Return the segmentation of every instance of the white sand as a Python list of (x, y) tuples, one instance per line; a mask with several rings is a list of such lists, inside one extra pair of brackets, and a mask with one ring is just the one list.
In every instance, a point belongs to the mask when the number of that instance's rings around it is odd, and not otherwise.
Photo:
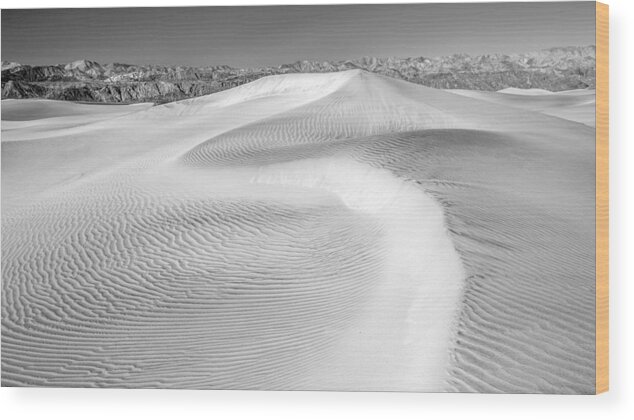
[(388, 171), (373, 168), (353, 161), (330, 158), (261, 167), (255, 179), (257, 183), (293, 185), (324, 190), (333, 193), (342, 200), (346, 207), (372, 216), (383, 229), (384, 266), (382, 275), (350, 330), (331, 350), (332, 356), (311, 369), (305, 381), (308, 387), (321, 389), (433, 391), (443, 389), (449, 360), (448, 348), (453, 330), (464, 275), (459, 258), (446, 232), (441, 207), (414, 186), (397, 179)]
[(2, 121), (32, 121), (46, 119), (68, 117), (84, 117), (84, 121), (90, 116), (97, 117), (100, 119), (111, 118), (136, 112), (147, 109), (154, 105), (150, 103), (142, 103), (126, 105), (118, 104), (84, 103), (79, 103), (42, 99), (6, 99), (1, 101), (2, 113)]
[(593, 130), (588, 126), (536, 111), (424, 87), (358, 71), (331, 74), (303, 74), (269, 77), (225, 92), (115, 116), (65, 115), (66, 104), (39, 104), (32, 114), (61, 116), (36, 120), (2, 122), (2, 382), (9, 385), (97, 386), (217, 388), (563, 392), (590, 392), (593, 386), (593, 151)]
[(595, 126), (595, 90), (582, 89), (558, 92), (552, 92), (540, 89), (525, 89), (509, 88), (494, 92), (459, 90), (448, 90), (449, 92), (501, 105), (509, 106), (530, 111), (537, 112), (580, 123), (593, 127)]

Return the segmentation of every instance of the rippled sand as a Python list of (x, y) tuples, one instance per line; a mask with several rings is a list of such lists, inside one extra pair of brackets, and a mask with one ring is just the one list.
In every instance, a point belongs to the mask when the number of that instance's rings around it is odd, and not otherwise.
[(563, 109), (563, 105), (511, 105), (486, 97), (432, 89), (358, 71), (274, 76), (213, 95), (149, 108), (145, 105), (108, 107), (108, 112), (92, 114), (95, 106), (54, 102), (2, 101), (2, 384), (12, 386), (74, 386), (589, 393), (594, 391), (594, 132), (591, 127), (545, 110)]

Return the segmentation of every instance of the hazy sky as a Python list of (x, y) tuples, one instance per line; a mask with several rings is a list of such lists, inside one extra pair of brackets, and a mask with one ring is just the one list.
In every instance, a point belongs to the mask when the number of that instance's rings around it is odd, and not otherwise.
[(434, 56), (461, 53), (523, 52), (556, 46), (594, 45), (595, 2), (534, 3), (433, 4), (309, 6), (74, 9), (2, 10), (2, 59), (29, 64), (58, 64), (85, 58), (103, 63), (116, 62), (139, 64), (227, 65), (240, 66), (278, 65), (304, 59), (317, 60), (355, 58), (363, 56), (387, 57)]

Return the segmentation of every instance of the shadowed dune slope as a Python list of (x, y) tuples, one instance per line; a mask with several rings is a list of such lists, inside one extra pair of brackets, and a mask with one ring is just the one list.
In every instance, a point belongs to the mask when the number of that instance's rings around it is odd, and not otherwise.
[(523, 392), (592, 393), (594, 385), (594, 133), (588, 126), (542, 113), (541, 109), (500, 104), (357, 71), (274, 76), (209, 96), (159, 106), (120, 117), (71, 126), (25, 125), (2, 132), (2, 382), (10, 385)]

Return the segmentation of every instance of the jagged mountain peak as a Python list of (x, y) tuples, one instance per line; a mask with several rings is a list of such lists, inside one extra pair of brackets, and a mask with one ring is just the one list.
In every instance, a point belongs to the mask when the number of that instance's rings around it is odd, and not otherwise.
[(101, 69), (102, 67), (100, 64), (94, 61), (83, 59), (81, 59), (65, 64), (64, 67), (65, 70), (73, 70), (86, 71), (97, 68)]
[(7, 70), (8, 70), (21, 66), (21, 64), (16, 62), (2, 61), (2, 63), (1, 67), (2, 71)]

